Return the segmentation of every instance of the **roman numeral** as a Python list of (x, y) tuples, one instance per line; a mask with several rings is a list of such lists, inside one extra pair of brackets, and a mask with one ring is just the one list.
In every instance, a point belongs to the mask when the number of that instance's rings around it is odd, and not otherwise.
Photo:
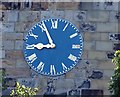
[(70, 54), (68, 58), (69, 59), (73, 61), (76, 61), (77, 59), (77, 57), (71, 54)]
[(54, 75), (56, 73), (54, 65), (51, 65), (50, 67), (50, 71), (51, 75)]
[(31, 32), (30, 30), (29, 35), (35, 38), (36, 40), (38, 36), (32, 33), (32, 30)]
[(57, 29), (58, 24), (58, 20), (54, 20), (54, 22), (51, 18), (52, 27), (51, 28)]
[(79, 34), (77, 33), (75, 33), (69, 36), (71, 37), (69, 38), (73, 38)]
[(36, 54), (35, 53), (27, 57), (30, 62), (33, 63), (37, 58)]
[(72, 49), (80, 49), (80, 45), (72, 45)]
[(65, 31), (69, 23), (67, 23), (64, 28), (63, 31)]
[(42, 21), (40, 25), (38, 26), (42, 29), (42, 33), (44, 31), (47, 31), (47, 29), (44, 22)]
[(27, 43), (26, 49), (34, 49), (34, 45), (28, 45)]
[(41, 61), (37, 67), (38, 70), (40, 70), (40, 73), (42, 71), (44, 67), (44, 63), (42, 62)]
[(67, 68), (63, 62), (62, 65), (63, 70), (67, 70)]

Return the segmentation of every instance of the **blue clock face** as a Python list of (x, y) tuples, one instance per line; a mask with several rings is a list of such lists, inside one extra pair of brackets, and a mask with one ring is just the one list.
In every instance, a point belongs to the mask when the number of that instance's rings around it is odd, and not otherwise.
[(73, 68), (78, 62), (81, 57), (83, 45), (83, 42), (82, 37), (79, 31), (72, 23), (62, 19), (49, 19), (42, 21), (37, 24), (31, 28), (25, 38), (24, 49), (24, 55), (26, 60), (30, 67), (40, 74), (52, 76), (61, 75), (67, 72)]

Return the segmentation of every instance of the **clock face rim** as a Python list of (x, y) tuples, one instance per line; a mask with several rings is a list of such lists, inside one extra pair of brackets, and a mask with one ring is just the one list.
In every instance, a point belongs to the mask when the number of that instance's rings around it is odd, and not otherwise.
[[(34, 71), (38, 74), (45, 76), (53, 77), (60, 76), (64, 75), (72, 70), (77, 66), (80, 61), (83, 54), (84, 43), (83, 42), (83, 36), (81, 32), (74, 24), (75, 23), (70, 22), (69, 20), (58, 18), (50, 18), (46, 19), (43, 19), (38, 22), (32, 26), (31, 27), (27, 32), (25, 36), (24, 37), (23, 50), (23, 52), (24, 56), (23, 54), (25, 61), (26, 61), (28, 66)], [(77, 60), (75, 64), (74, 62), (74, 67), (72, 64), (72, 68), (68, 69), (70, 70), (65, 71), (60, 74), (50, 75), (52, 74), (46, 74), (39, 72), (37, 71), (39, 70), (34, 69), (34, 67), (30, 65), (33, 63), (30, 63), (26, 60), (28, 60), (26, 54), (26, 45), (25, 47), (26, 43), (26, 39), (28, 35), (29, 37), (29, 31), (33, 29), (31, 28), (35, 28), (34, 27), (42, 22), (44, 22), (48, 20), (50, 20), (53, 19), (62, 20), (67, 22), (74, 26), (77, 30), (78, 32), (77, 31), (79, 38), (80, 41), (81, 39), (81, 44), (79, 41), (79, 44), (83, 46), (79, 47), (82, 49), (80, 50), (79, 51), (80, 56), (79, 54), (80, 59)]]

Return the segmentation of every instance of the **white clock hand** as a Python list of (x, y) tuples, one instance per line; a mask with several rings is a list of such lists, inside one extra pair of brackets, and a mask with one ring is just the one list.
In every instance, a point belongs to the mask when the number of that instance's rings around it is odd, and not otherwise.
[(41, 43), (39, 43), (33, 46), (35, 47), (41, 50), (41, 49), (46, 48), (52, 48), (52, 45), (48, 44), (44, 45)]
[(52, 38), (51, 38), (49, 33), (47, 29), (45, 30), (47, 31), (45, 31), (48, 38), (50, 45), (51, 43), (52, 48), (56, 47), (55, 46), (55, 44), (53, 42)]
[(41, 25), (38, 25), (41, 27), (42, 31), (45, 31), (48, 38), (50, 45), (51, 43), (52, 48), (56, 47), (55, 46), (55, 44), (54, 44), (52, 39), (43, 21)]

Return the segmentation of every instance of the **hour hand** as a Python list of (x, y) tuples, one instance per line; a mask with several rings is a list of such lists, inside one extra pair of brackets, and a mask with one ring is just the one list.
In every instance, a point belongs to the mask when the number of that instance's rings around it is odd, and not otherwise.
[(27, 49), (32, 49), (36, 48), (40, 50), (44, 48), (54, 48), (55, 47), (54, 44), (47, 44), (45, 45), (41, 43), (39, 43), (37, 44), (27, 45)]
[(36, 47), (36, 48), (42, 50), (40, 49), (47, 48), (51, 48), (51, 45), (49, 44), (44, 45), (41, 43), (39, 43), (33, 46)]

